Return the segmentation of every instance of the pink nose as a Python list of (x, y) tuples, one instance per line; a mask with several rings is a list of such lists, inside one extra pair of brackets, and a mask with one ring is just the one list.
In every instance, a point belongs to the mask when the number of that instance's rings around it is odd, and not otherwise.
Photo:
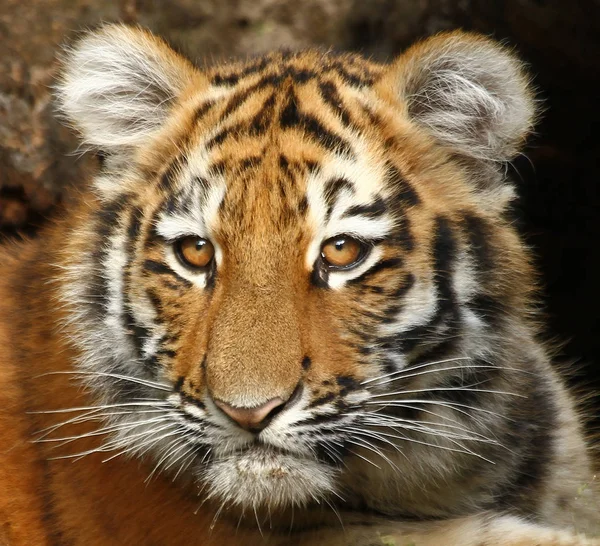
[(215, 404), (227, 415), (240, 426), (247, 430), (260, 430), (266, 427), (269, 421), (269, 417), (273, 417), (277, 412), (276, 410), (286, 403), (283, 399), (276, 397), (259, 406), (247, 408), (248, 407), (234, 407), (223, 401), (214, 400)]

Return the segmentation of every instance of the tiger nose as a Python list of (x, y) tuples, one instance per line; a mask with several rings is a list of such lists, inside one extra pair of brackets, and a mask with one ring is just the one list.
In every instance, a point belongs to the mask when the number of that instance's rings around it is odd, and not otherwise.
[(286, 401), (279, 397), (274, 397), (263, 404), (255, 407), (236, 407), (219, 400), (214, 400), (215, 405), (219, 408), (229, 417), (241, 427), (250, 431), (259, 431), (265, 428), (269, 422), (282, 408)]

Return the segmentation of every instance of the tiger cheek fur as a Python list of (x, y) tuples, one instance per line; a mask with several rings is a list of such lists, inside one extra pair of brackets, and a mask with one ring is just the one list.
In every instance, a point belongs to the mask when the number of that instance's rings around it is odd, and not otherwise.
[[(509, 218), (514, 191), (502, 165), (517, 154), (534, 120), (534, 102), (523, 68), (508, 50), (482, 37), (460, 32), (438, 35), (411, 48), (388, 66), (355, 57), (315, 51), (279, 53), (201, 71), (148, 32), (117, 25), (89, 33), (67, 53), (57, 94), (62, 111), (79, 131), (85, 144), (106, 154), (104, 168), (85, 189), (75, 211), (48, 228), (41, 293), (33, 295), (19, 279), (33, 276), (34, 248), (23, 243), (24, 274), (11, 272), (18, 260), (9, 261), (0, 289), (9, 294), (20, 293), (41, 319), (57, 300), (61, 309), (39, 335), (47, 344), (23, 341), (15, 353), (41, 363), (38, 377), (52, 376), (53, 393), (31, 397), (34, 412), (76, 413), (64, 422), (42, 417), (39, 441), (58, 444), (50, 468), (64, 468), (64, 460), (105, 456), (125, 475), (135, 475), (127, 455), (170, 492), (168, 500), (150, 488), (140, 500), (152, 506), (173, 504), (200, 513), (198, 525), (172, 518), (148, 532), (153, 510), (138, 513), (119, 543), (147, 543), (142, 528), (160, 543), (187, 544), (188, 535), (226, 537), (232, 521), (244, 528), (267, 518), (275, 531), (290, 528), (301, 544), (372, 544), (380, 527), (400, 539), (421, 544), (525, 544), (540, 537), (559, 537), (552, 544), (582, 544), (574, 534), (553, 534), (552, 527), (596, 532), (597, 512), (593, 470), (573, 400), (550, 364), (533, 311), (535, 283), (527, 252)], [(338, 517), (350, 524), (346, 531), (323, 538)], [(88, 541), (65, 524), (63, 531), (76, 544), (105, 544)], [(112, 510), (110, 491), (90, 504)], [(58, 393), (70, 393), (81, 402), (63, 401)], [(316, 531), (301, 543), (303, 528)], [(77, 390), (62, 375), (75, 377)]]

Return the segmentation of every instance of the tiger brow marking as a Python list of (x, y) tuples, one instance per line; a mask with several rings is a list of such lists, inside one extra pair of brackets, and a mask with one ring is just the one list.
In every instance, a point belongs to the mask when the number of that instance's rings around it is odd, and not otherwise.
[(341, 177), (339, 178), (331, 179), (325, 183), (324, 196), (327, 207), (326, 216), (326, 220), (329, 220), (334, 207), (340, 195), (344, 191), (348, 191), (352, 196), (355, 192), (353, 184), (346, 179)]
[(343, 217), (358, 216), (364, 216), (375, 219), (383, 215), (387, 212), (387, 206), (384, 200), (379, 195), (374, 202), (366, 205), (355, 205), (346, 210), (343, 214)]

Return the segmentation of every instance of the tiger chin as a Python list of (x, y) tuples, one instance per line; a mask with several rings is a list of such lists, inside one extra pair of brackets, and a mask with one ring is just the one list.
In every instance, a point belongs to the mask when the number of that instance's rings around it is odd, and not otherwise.
[(110, 24), (84, 35), (65, 51), (56, 93), (59, 112), (81, 136), (82, 147), (102, 153), (103, 164), (37, 237), (3, 245), (0, 258), (0, 543), (12, 545), (355, 545), (594, 545), (600, 526), (597, 480), (574, 398), (550, 364), (549, 349), (540, 341), (534, 275), (528, 252), (510, 220), (515, 193), (504, 167), (521, 149), (535, 119), (535, 102), (526, 72), (511, 51), (482, 36), (460, 32), (442, 33), (415, 45), (389, 64), (377, 64), (354, 55), (315, 50), (282, 52), (202, 69), (171, 49), (162, 40), (139, 28)]

